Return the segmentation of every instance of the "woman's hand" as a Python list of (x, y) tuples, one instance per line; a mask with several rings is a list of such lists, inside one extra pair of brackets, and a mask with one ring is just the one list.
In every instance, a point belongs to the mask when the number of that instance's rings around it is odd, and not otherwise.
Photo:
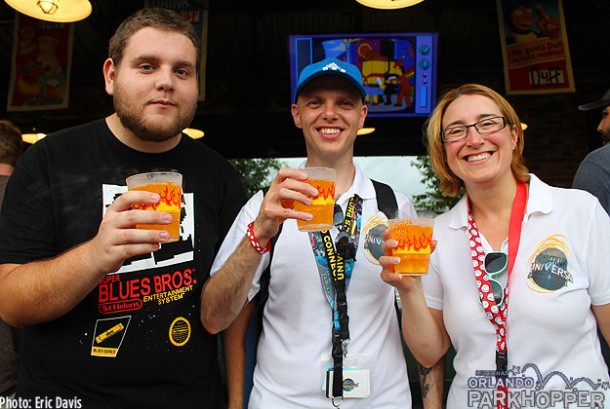
[[(400, 258), (396, 256), (392, 256), (392, 251), (398, 244), (397, 240), (390, 238), (389, 234), (389, 230), (385, 230), (382, 234), (382, 250), (385, 255), (380, 257), (379, 261), (382, 267), (381, 277), (384, 282), (397, 288), (400, 293), (405, 292), (407, 293), (417, 286), (421, 286), (421, 276), (415, 275), (408, 275), (394, 272), (394, 266), (400, 263)], [(433, 252), (436, 246), (436, 241), (433, 239), (431, 247), (431, 252)]]

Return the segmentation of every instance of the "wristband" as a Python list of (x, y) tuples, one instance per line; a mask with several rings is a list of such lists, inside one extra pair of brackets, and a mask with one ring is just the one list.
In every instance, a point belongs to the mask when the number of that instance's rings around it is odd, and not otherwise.
[(271, 241), (269, 240), (267, 244), (266, 248), (263, 248), (256, 237), (254, 233), (254, 221), (253, 220), (248, 226), (246, 234), (251, 244), (258, 253), (263, 254), (264, 254), (270, 251), (271, 247)]

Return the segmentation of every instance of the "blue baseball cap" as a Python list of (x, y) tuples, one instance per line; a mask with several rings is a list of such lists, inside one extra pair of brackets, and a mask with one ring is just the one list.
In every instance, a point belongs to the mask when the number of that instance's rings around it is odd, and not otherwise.
[(301, 71), (295, 92), (294, 98), (295, 104), (299, 94), (305, 86), (315, 79), (327, 75), (336, 75), (346, 79), (358, 90), (364, 102), (366, 92), (363, 86), (363, 81), (361, 72), (355, 65), (333, 58), (328, 58), (309, 65)]

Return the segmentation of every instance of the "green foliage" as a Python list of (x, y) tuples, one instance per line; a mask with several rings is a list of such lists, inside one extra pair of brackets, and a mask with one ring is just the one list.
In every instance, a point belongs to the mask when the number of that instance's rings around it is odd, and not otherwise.
[[(423, 156), (418, 156), (412, 161), (411, 165), (417, 168), (423, 176), (421, 181), (426, 188), (426, 193), (413, 196), (414, 205), (418, 210), (432, 213), (439, 214), (448, 210), (458, 201), (460, 197), (453, 198), (443, 196), (438, 189), (439, 181), (430, 164), (429, 156), (425, 155)], [(269, 184), (276, 173), (285, 164), (279, 160), (270, 158), (264, 159), (236, 159), (230, 160), (238, 173), (241, 177), (249, 196), (253, 195), (257, 191)]]
[(271, 180), (275, 175), (276, 171), (282, 167), (283, 163), (276, 159), (266, 158), (264, 159), (234, 159), (230, 161), (238, 173), (241, 177), (249, 196), (251, 196), (266, 185), (270, 184)]
[(428, 155), (418, 156), (412, 161), (411, 165), (417, 168), (424, 177), (420, 180), (426, 188), (426, 193), (419, 195), (413, 195), (414, 206), (419, 209), (437, 214), (443, 213), (455, 205), (459, 200), (461, 196), (455, 197), (451, 197), (443, 196), (439, 190), (440, 182), (433, 170)]

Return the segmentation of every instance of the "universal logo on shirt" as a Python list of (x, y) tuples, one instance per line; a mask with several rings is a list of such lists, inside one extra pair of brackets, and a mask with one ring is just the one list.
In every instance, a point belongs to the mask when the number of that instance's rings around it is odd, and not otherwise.
[(566, 237), (562, 235), (554, 235), (549, 237), (539, 244), (529, 261), (528, 285), (533, 291), (545, 293), (552, 292), (568, 286), (568, 284), (573, 282), (573, 277), (569, 269), (569, 250)]
[(374, 215), (363, 225), (362, 236), (364, 239), (364, 248), (367, 259), (372, 263), (376, 265), (380, 265), (378, 259), (384, 254), (381, 247), (382, 243), (382, 239), (381, 236), (384, 230), (388, 230), (387, 219)]

